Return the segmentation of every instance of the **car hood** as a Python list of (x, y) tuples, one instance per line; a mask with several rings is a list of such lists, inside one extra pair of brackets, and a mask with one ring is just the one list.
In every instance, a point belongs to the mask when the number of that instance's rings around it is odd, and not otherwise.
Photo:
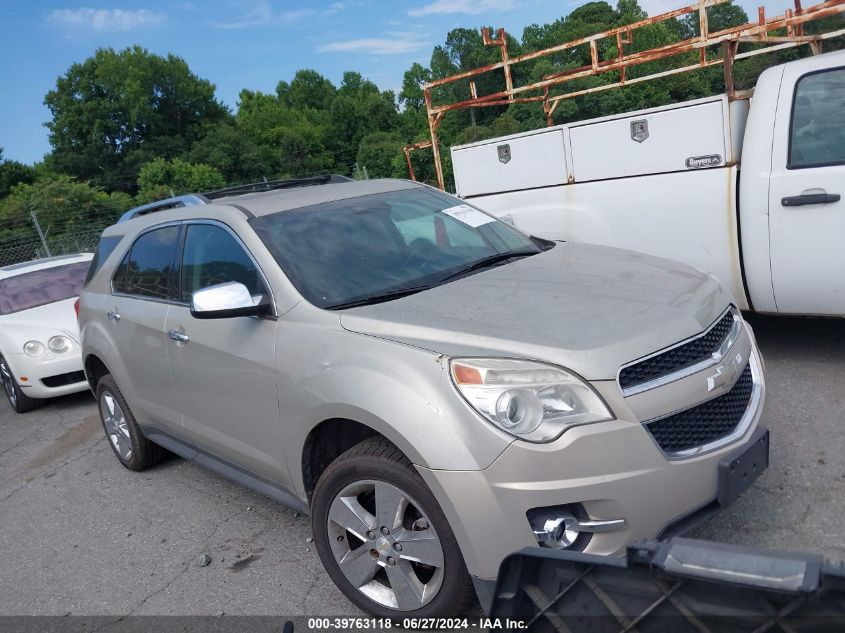
[(343, 311), (340, 316), (341, 326), (350, 331), (397, 341), (451, 356), (474, 356), (485, 355), (539, 359), (564, 366), (591, 380), (615, 379), (619, 366), (701, 332), (725, 310), (732, 300), (728, 291), (716, 278), (679, 263), (634, 252), (607, 247), (574, 243), (560, 243), (546, 252), (485, 271), (401, 299)]
[(80, 338), (77, 320), (73, 304), (77, 298), (70, 298), (64, 300), (6, 315), (0, 316), (0, 327), (9, 338), (22, 339), (21, 343), (33, 339), (39, 340), (46, 345), (46, 340), (40, 339), (58, 334), (65, 334), (78, 343)]

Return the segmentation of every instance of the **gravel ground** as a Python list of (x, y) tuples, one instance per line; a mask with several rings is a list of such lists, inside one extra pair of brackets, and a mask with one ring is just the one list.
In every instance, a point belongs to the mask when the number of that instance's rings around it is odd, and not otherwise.
[[(87, 393), (59, 399), (27, 415), (16, 416), (3, 398), (0, 408), (0, 615), (123, 615), (127, 614), (236, 615), (347, 615), (356, 613), (325, 574), (310, 538), (308, 519), (175, 457), (146, 473), (132, 473), (119, 466), (104, 438), (92, 398)], [(769, 391), (765, 420), (772, 432), (771, 467), (734, 506), (696, 531), (692, 536), (736, 543), (818, 552), (836, 561), (845, 559), (845, 418), (845, 321), (752, 317), (765, 358)], [(204, 553), (212, 559), (206, 567), (198, 563)]]

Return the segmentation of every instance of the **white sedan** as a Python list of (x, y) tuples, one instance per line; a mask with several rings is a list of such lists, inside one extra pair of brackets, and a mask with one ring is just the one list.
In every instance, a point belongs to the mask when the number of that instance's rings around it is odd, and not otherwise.
[(89, 388), (83, 371), (78, 328), (74, 304), (85, 280), (93, 254), (82, 254), (47, 258), (0, 268), (0, 378), (12, 408), (19, 413), (35, 408), (42, 399), (83, 391)]

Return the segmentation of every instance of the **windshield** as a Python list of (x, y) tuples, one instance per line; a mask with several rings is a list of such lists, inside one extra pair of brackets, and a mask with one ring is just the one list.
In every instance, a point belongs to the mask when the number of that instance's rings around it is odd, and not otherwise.
[(493, 265), (500, 265), (516, 258), (535, 254), (551, 246), (532, 238), (447, 194), (421, 188), (403, 190), (357, 197), (251, 219), (251, 224), (292, 282), (307, 300), (320, 307), (330, 309), (383, 301), (435, 286)]
[(76, 263), (52, 267), (18, 275), (0, 280), (0, 315), (5, 315), (37, 307), (78, 296), (90, 265), (89, 260)]

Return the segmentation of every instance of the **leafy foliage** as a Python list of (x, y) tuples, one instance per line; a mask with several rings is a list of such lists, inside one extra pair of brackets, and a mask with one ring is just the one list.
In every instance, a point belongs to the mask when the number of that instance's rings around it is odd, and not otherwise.
[(218, 190), (226, 185), (226, 181), (218, 170), (206, 164), (194, 164), (177, 158), (169, 161), (159, 157), (142, 166), (138, 179), (139, 192), (137, 198), (138, 202), (149, 202), (190, 192)]
[(134, 191), (138, 171), (143, 163), (157, 157), (170, 158), (179, 156), (201, 138), (207, 126), (228, 117), (227, 110), (214, 98), (214, 85), (194, 75), (183, 60), (172, 55), (161, 57), (136, 46), (119, 52), (109, 49), (100, 49), (82, 63), (73, 64), (66, 74), (58, 79), (56, 87), (46, 95), (45, 102), (53, 116), (47, 124), (53, 151), (46, 161), (53, 170), (95, 183), (109, 190)]
[[(383, 90), (357, 72), (347, 72), (338, 86), (313, 69), (300, 69), (289, 83), (281, 80), (272, 94), (243, 89), (233, 113), (216, 100), (212, 83), (193, 74), (184, 60), (173, 55), (159, 56), (137, 46), (121, 50), (101, 49), (82, 62), (73, 64), (44, 98), (53, 118), (47, 122), (52, 150), (43, 163), (29, 166), (0, 158), (0, 241), (34, 237), (29, 215), (33, 210), (52, 233), (102, 226), (130, 206), (173, 194), (214, 189), (228, 184), (332, 172), (348, 175), (368, 173), (370, 177), (408, 177), (402, 145), (429, 138), (423, 87), (426, 82), (499, 61), (499, 47), (484, 45), (479, 29), (455, 28), (433, 49), (428, 66), (414, 62), (404, 75), (399, 95)], [(715, 67), (560, 101), (554, 113), (555, 124), (687, 100), (725, 91), (721, 68)], [(618, 0), (616, 6), (596, 0), (548, 23), (527, 25), (519, 39), (508, 35), (508, 50), (514, 56), (641, 20), (646, 14), (636, 0)], [(537, 102), (461, 110), (446, 114), (440, 127), (441, 159), (449, 182), (451, 167), (450, 146), (542, 127), (547, 123)], [(541, 79), (546, 75), (590, 65), (590, 48), (584, 44), (513, 68), (516, 86)], [(639, 28), (630, 51), (639, 51), (697, 36), (700, 27), (696, 15)], [(736, 86), (748, 89), (766, 67), (810, 54), (801, 47), (737, 62), (734, 75)], [(749, 21), (742, 7), (729, 3), (708, 7), (709, 30), (717, 32)], [(650, 62), (628, 70), (629, 79), (696, 61), (696, 52), (675, 59)], [(434, 103), (456, 102), (470, 97), (469, 81), (459, 81), (432, 90)], [(416, 178), (433, 183), (435, 177), (431, 150), (413, 153)], [(475, 79), (479, 96), (504, 90), (502, 71), (491, 71)], [(598, 87), (617, 80), (615, 73), (570, 81), (565, 90)], [(844, 27), (842, 16), (807, 24), (807, 34)], [(600, 44), (600, 57), (607, 60), (616, 54), (614, 41)], [(825, 50), (843, 47), (843, 38), (825, 41)]]

